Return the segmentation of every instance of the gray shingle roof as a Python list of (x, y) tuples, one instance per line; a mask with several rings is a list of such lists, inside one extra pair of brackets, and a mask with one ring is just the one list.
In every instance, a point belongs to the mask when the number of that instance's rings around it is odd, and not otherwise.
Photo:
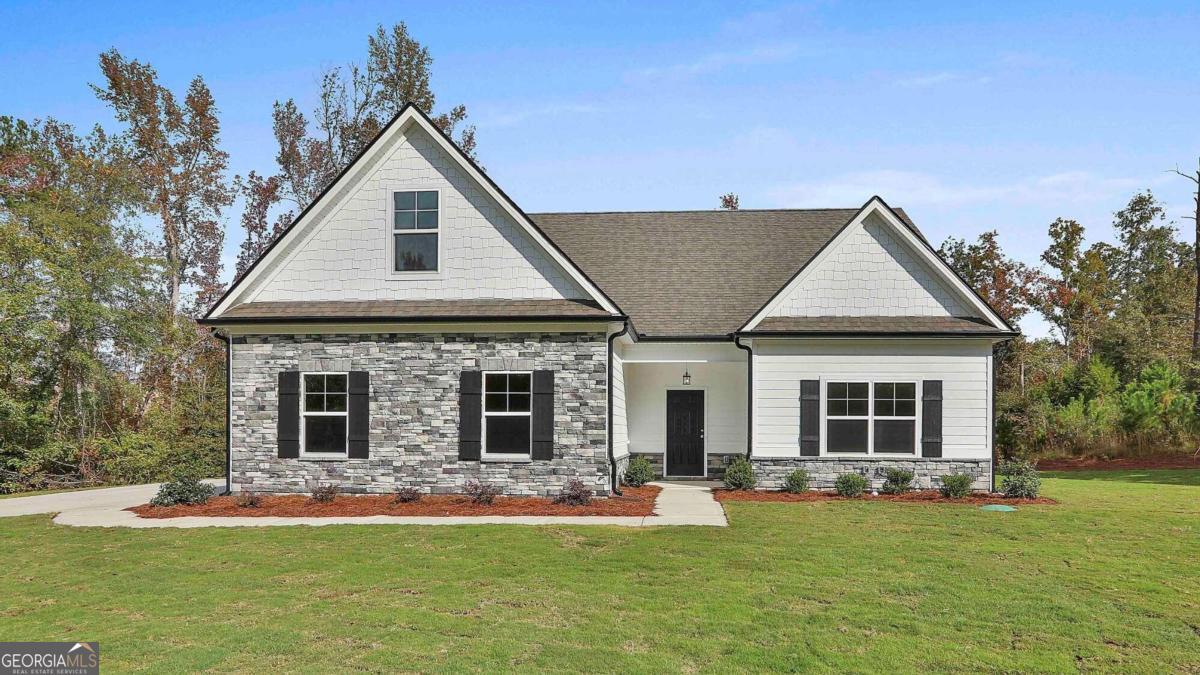
[(822, 316), (818, 317), (769, 317), (762, 320), (752, 333), (852, 333), (969, 335), (1002, 333), (996, 327), (980, 319), (955, 317), (911, 316), (883, 316), (837, 317)]
[[(859, 209), (814, 209), (810, 210), (772, 210), (574, 213), (529, 214), (530, 218), (627, 313), (638, 331), (649, 336), (702, 336), (725, 335), (738, 329), (854, 216)], [(907, 216), (897, 209), (899, 216), (908, 222)]]
[(234, 307), (222, 314), (218, 322), (234, 322), (247, 319), (262, 321), (315, 319), (322, 320), (393, 320), (470, 319), (474, 318), (497, 319), (505, 318), (536, 319), (542, 318), (557, 319), (604, 318), (611, 315), (591, 301), (554, 300), (388, 300), (384, 301), (314, 301), (258, 302), (245, 303)]

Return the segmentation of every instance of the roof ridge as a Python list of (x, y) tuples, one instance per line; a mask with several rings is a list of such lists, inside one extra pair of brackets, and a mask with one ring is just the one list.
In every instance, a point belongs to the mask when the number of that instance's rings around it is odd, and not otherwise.
[(731, 213), (754, 212), (822, 212), (845, 211), (857, 211), (859, 207), (824, 207), (820, 208), (767, 208), (730, 210), (720, 209), (645, 210), (619, 211), (562, 211), (528, 212), (529, 216), (546, 215), (604, 215), (627, 214), (667, 214), (690, 213)]

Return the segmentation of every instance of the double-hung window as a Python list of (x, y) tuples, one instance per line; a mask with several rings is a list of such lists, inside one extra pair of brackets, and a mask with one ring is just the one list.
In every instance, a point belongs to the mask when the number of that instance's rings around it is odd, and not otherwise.
[(345, 456), (347, 452), (348, 410), (347, 373), (303, 373), (302, 378), (301, 405), (301, 450), (305, 455)]
[(916, 446), (916, 382), (875, 382), (827, 381), (826, 385), (826, 452), (830, 454), (859, 454), (914, 455)]
[(439, 263), (439, 192), (435, 190), (397, 191), (392, 193), (392, 271), (397, 272), (437, 272)]
[(488, 456), (529, 457), (531, 450), (531, 401), (532, 395), (531, 372), (486, 372), (483, 379), (483, 455)]

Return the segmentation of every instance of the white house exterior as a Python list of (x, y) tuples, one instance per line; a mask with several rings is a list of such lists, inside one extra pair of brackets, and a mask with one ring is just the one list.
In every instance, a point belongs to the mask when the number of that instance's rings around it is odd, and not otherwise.
[(494, 483), (510, 494), (554, 494), (575, 477), (603, 495), (616, 488), (630, 456), (645, 455), (667, 477), (717, 477), (732, 456), (749, 455), (763, 487), (776, 487), (793, 468), (806, 467), (820, 488), (849, 470), (879, 481), (884, 467), (910, 466), (925, 485), (950, 472), (971, 472), (979, 490), (990, 487), (992, 466), (992, 350), (1015, 332), (947, 267), (903, 214), (874, 197), (858, 209), (525, 214), (418, 110), (406, 108), (227, 292), (201, 321), (227, 342), (229, 357), (229, 480), (232, 491), (296, 492), (331, 483), (351, 492), (387, 492), (406, 484), (431, 492), (455, 492), (471, 479)]

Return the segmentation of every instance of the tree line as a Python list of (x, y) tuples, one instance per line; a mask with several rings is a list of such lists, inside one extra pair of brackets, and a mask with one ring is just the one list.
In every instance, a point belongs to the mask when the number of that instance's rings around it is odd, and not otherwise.
[[(111, 50), (99, 55), (100, 80), (90, 87), (113, 115), (83, 131), (54, 118), (26, 120), (0, 115), (0, 492), (96, 483), (131, 483), (168, 479), (177, 474), (221, 475), (224, 457), (225, 381), (223, 347), (194, 321), (224, 291), (222, 261), (226, 218), (240, 197), (245, 233), (234, 273), (241, 274), (269, 243), (358, 154), (405, 103), (412, 102), (428, 112), (438, 110), (430, 79), (433, 59), (401, 22), (368, 35), (365, 61), (322, 72), (311, 117), (304, 114), (293, 98), (276, 101), (271, 112), (277, 151), (274, 168), (241, 176), (229, 176), (229, 154), (222, 149), (219, 107), (203, 78), (197, 75), (181, 93), (164, 86), (152, 65)], [(475, 131), (462, 104), (433, 115), (434, 122), (472, 156), (475, 151)]]

